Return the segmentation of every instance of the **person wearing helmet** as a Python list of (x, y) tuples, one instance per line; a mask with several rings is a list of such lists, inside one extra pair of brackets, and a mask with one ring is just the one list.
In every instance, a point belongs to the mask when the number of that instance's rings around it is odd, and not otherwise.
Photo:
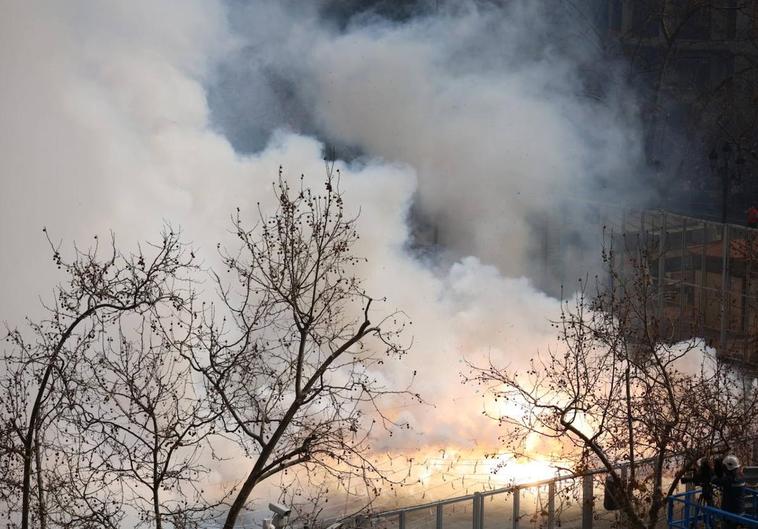
[[(722, 459), (723, 472), (722, 476), (717, 479), (717, 483), (721, 488), (721, 509), (728, 512), (736, 514), (743, 514), (744, 510), (744, 494), (745, 482), (742, 474), (740, 461), (735, 455), (727, 455)], [(737, 527), (737, 523), (732, 521), (726, 521), (725, 528), (733, 528)]]

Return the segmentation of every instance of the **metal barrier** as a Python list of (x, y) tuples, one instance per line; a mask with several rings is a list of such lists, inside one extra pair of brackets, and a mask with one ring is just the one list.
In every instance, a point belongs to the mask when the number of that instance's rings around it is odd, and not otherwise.
[[(553, 478), (424, 503), (340, 520), (343, 527), (382, 529), (457, 529), (461, 528), (482, 529), (526, 529), (529, 525), (543, 529), (590, 529), (610, 526), (618, 511), (595, 509), (595, 501), (603, 487), (607, 469), (595, 469), (579, 475), (569, 474)], [(692, 490), (671, 496), (668, 500), (667, 519), (670, 528), (694, 529), (698, 521), (722, 519), (734, 521), (745, 527), (758, 528), (758, 489), (747, 488), (746, 516), (738, 516), (713, 507), (704, 506), (698, 503), (699, 490)], [(539, 515), (525, 520), (529, 513), (524, 507), (528, 494), (537, 497)], [(492, 505), (496, 497), (504, 498), (511, 505)], [(627, 469), (624, 464), (618, 467), (622, 480), (626, 480)], [(569, 508), (565, 509), (563, 503), (567, 496), (571, 497)], [(653, 460), (642, 460), (637, 464), (645, 464)], [(544, 503), (539, 499), (542, 494), (546, 497)], [(754, 467), (746, 467), (750, 474)]]
[[(453, 526), (476, 529), (503, 528), (510, 517), (510, 526), (514, 529), (523, 529), (528, 525), (522, 522), (529, 513), (523, 509), (523, 503), (529, 494), (536, 496), (540, 514), (545, 523), (538, 526), (548, 529), (564, 528), (591, 529), (598, 514), (594, 509), (596, 487), (602, 487), (602, 479), (596, 481), (596, 476), (604, 476), (607, 472), (603, 469), (588, 472), (581, 475), (568, 475), (455, 497), (361, 516), (361, 520), (352, 520), (354, 527), (365, 527), (367, 521), (373, 528), (392, 529), (449, 529)], [(563, 500), (568, 495), (572, 496), (574, 521), (559, 520), (560, 513), (558, 507), (559, 495)], [(485, 508), (486, 504), (494, 501), (497, 496), (505, 497), (506, 502), (510, 503), (509, 509), (495, 508)], [(414, 515), (424, 513), (429, 514), (425, 524), (410, 520)], [(446, 508), (457, 508), (459, 512), (445, 512)], [(546, 502), (542, 503), (541, 498), (544, 494)]]
[(745, 528), (758, 528), (758, 490), (752, 489), (746, 489), (746, 512), (742, 515), (734, 514), (703, 503), (701, 498), (700, 489), (696, 489), (669, 497), (667, 515), (669, 529), (695, 529), (701, 527), (711, 529), (718, 526), (723, 527), (727, 526), (724, 522)]
[(665, 211), (644, 211), (635, 213), (625, 212), (619, 223), (611, 223), (613, 247), (619, 262), (615, 264), (622, 270), (628, 257), (637, 258), (644, 254), (654, 284), (658, 290), (657, 314), (675, 341), (688, 339), (695, 335), (705, 339), (716, 348), (721, 357), (750, 369), (758, 369), (758, 357), (754, 354), (758, 343), (758, 328), (755, 324), (758, 313), (758, 298), (755, 287), (758, 282), (758, 230), (732, 224), (726, 224), (673, 214)]

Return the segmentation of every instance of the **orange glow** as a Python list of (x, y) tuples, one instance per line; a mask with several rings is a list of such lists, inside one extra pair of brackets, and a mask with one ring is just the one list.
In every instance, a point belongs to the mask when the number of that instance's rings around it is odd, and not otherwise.
[(500, 480), (504, 481), (504, 484), (517, 484), (538, 481), (550, 478), (555, 476), (557, 471), (555, 467), (549, 462), (541, 460), (530, 460), (532, 461), (511, 462), (496, 471), (495, 476)]
[[(480, 448), (464, 449), (427, 448), (414, 452), (412, 456), (408, 455), (392, 454), (391, 465), (395, 479), (401, 479), (405, 483), (392, 498), (382, 498), (379, 503), (385, 508), (441, 499), (543, 480), (556, 476), (557, 468), (547, 457), (536, 455), (532, 458), (523, 458), (517, 459), (510, 453), (495, 453)], [(560, 466), (564, 467), (569, 465), (561, 461)]]

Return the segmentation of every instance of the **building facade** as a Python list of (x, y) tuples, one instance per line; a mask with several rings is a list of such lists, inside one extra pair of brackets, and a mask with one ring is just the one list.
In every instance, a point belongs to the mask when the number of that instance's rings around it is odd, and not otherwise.
[(614, 266), (624, 276), (623, 270), (636, 262), (645, 266), (655, 293), (653, 308), (657, 318), (665, 329), (663, 333), (672, 343), (694, 337), (700, 337), (717, 351), (720, 358), (736, 364), (752, 372), (758, 369), (758, 230), (730, 224), (723, 224), (661, 211), (626, 212), (613, 238)]

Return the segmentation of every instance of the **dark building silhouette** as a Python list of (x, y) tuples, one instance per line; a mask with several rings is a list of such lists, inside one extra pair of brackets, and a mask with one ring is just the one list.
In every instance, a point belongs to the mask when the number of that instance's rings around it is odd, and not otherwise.
[(660, 198), (654, 206), (701, 218), (744, 224), (746, 209), (758, 203), (758, 21), (758, 0), (579, 0), (588, 24), (603, 42), (608, 54), (622, 57), (628, 68), (628, 78), (640, 96), (645, 127), (647, 160), (653, 169), (650, 185), (658, 189)]

